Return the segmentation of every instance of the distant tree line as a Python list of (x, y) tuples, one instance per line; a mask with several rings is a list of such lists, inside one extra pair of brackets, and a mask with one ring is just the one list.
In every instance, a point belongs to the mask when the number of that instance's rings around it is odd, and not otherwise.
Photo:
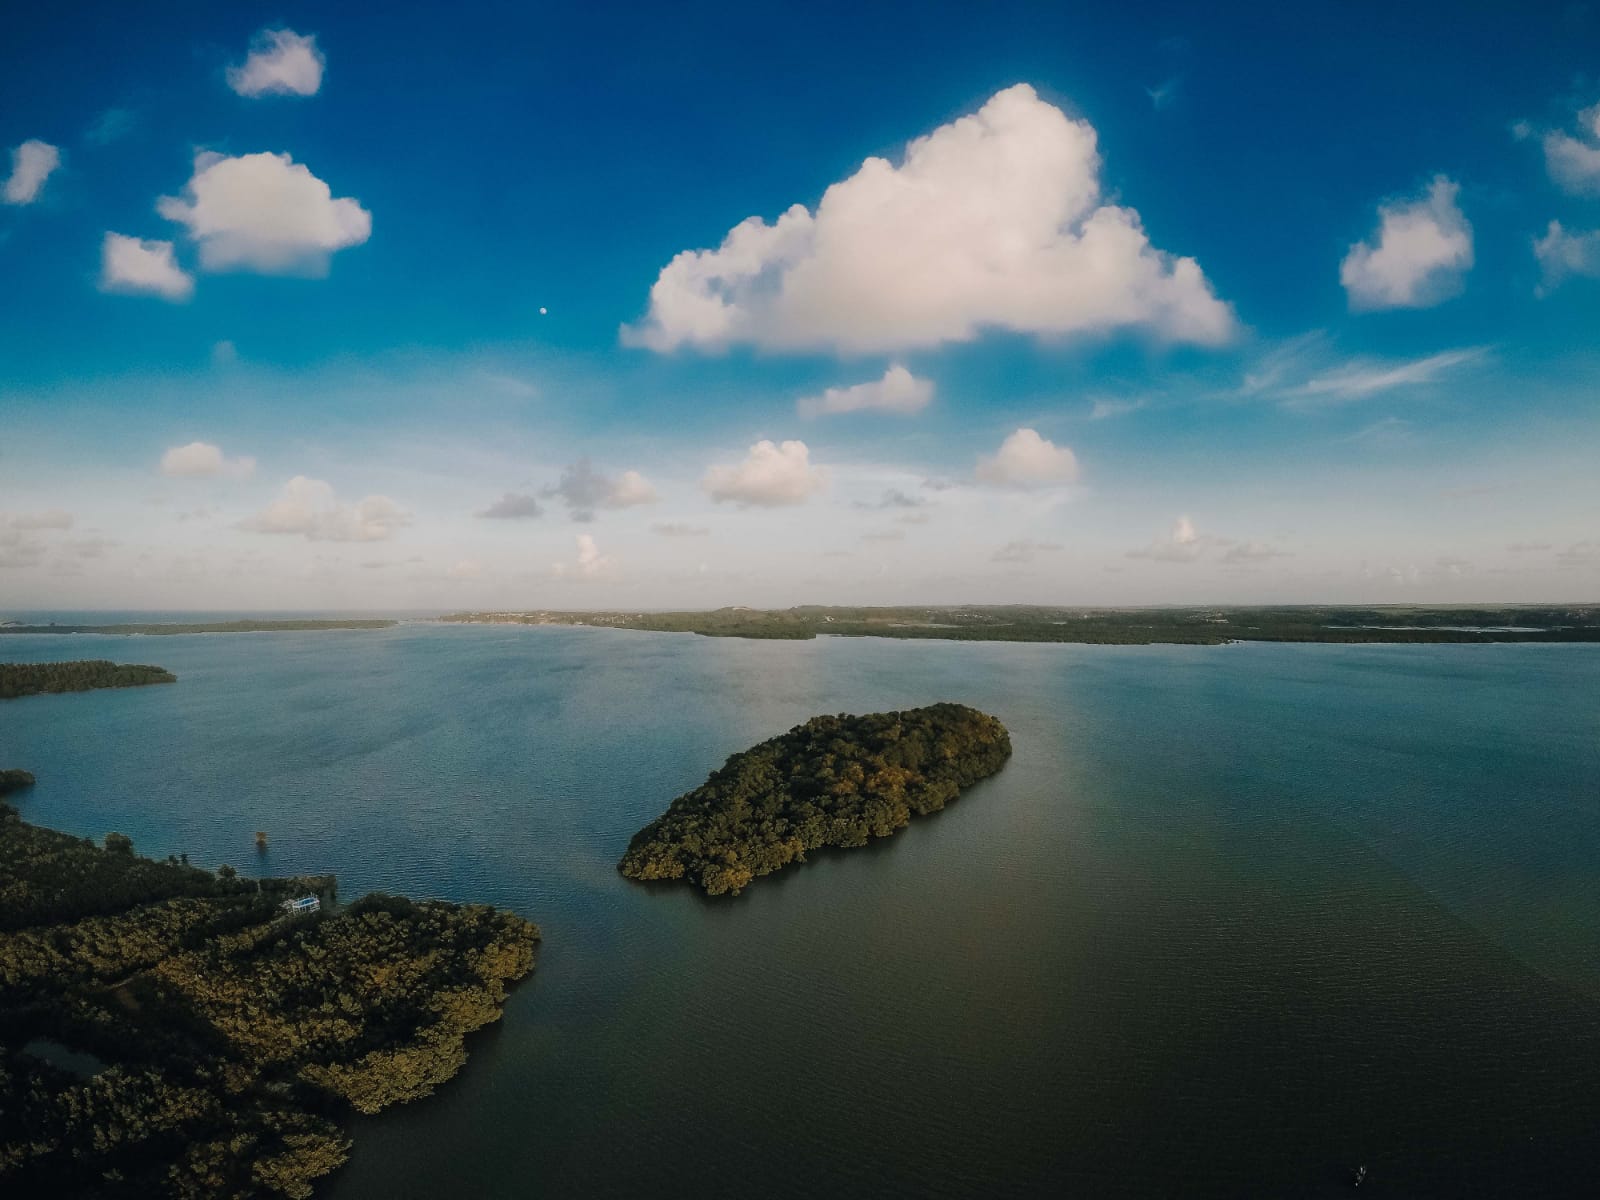
[(750, 882), (824, 847), (860, 847), (873, 837), (886, 837), (908, 824), (911, 817), (940, 810), (964, 788), (998, 771), (1012, 753), (1008, 733), (998, 719), (962, 705), (944, 703), (907, 711), (854, 716), (821, 716), (732, 757), (700, 787), (674, 800), (665, 814), (635, 835), (618, 867), (626, 877), (642, 880), (686, 879), (712, 895), (738, 892)]
[(76, 692), (104, 688), (117, 688), (176, 682), (176, 676), (162, 668), (145, 665), (121, 665), (105, 660), (79, 660), (59, 663), (0, 663), (0, 699), (11, 699), (34, 694)]
[(801, 606), (777, 611), (732, 607), (708, 611), (652, 612), (558, 611), (456, 613), (440, 620), (459, 623), (565, 624), (752, 639), (803, 640), (821, 636), (863, 636), (910, 639), (1133, 645), (1157, 644), (1218, 645), (1236, 641), (1388, 643), (1600, 642), (1600, 606), (1418, 607), (1287, 606), (1090, 609), (1032, 605), (936, 607)]

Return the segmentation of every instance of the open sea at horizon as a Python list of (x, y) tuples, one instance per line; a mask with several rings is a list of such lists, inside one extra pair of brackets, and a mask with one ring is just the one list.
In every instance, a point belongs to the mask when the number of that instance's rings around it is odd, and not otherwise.
[[(507, 906), (544, 928), (538, 971), (513, 993), (502, 1022), (469, 1041), (469, 1065), (430, 1099), (353, 1123), (353, 1160), (317, 1191), (332, 1200), (435, 1196), (1308, 1197), (1344, 1195), (1356, 1163), (1370, 1168), (1363, 1196), (1594, 1196), (1600, 1162), (1600, 645), (1106, 647), (850, 639), (768, 642), (562, 627), (413, 625), (378, 631), (142, 638), (0, 635), (0, 662), (100, 657), (169, 667), (178, 684), (0, 702), (0, 766), (34, 770), (39, 784), (15, 799), (27, 820), (79, 834), (127, 833), (141, 852), (265, 874), (334, 871), (346, 900), (373, 889)], [(727, 900), (622, 880), (614, 866), (632, 833), (735, 752), (819, 713), (907, 707), (942, 699), (976, 705), (1008, 724), (1016, 753), (1005, 769), (941, 813), (865, 850), (818, 855)]]

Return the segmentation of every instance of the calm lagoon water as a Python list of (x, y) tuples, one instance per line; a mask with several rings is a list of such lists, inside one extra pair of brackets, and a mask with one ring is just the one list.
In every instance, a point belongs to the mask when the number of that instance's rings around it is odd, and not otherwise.
[[(319, 1193), (338, 1200), (450, 1196), (1315, 1196), (1344, 1194), (1351, 1165), (1368, 1164), (1370, 1196), (1593, 1196), (1600, 1159), (1600, 646), (1360, 646), (1094, 647), (843, 640), (767, 643), (580, 629), (407, 625), (390, 631), (117, 639), (0, 637), (0, 659), (115, 658), (172, 668), (177, 686), (28, 699), (0, 706), (0, 765), (32, 768), (41, 782), (21, 803), (28, 819), (78, 833), (126, 832), (144, 852), (267, 873), (336, 871), (347, 899), (370, 889), (493, 902), (533, 917), (546, 932), (538, 973), (516, 991), (503, 1023), (474, 1039), (469, 1067), (430, 1100), (356, 1123), (353, 1162)], [(1015, 759), (946, 812), (866, 851), (820, 856), (729, 901), (627, 883), (613, 868), (631, 833), (734, 752), (817, 713), (899, 707), (955, 699), (997, 714), (1013, 731)]]

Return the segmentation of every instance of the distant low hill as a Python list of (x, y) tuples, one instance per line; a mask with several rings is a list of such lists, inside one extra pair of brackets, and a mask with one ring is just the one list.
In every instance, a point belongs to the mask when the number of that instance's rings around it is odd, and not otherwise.
[(455, 613), (440, 618), (446, 622), (542, 625), (574, 625), (758, 639), (808, 639), (823, 635), (912, 639), (1103, 644), (1221, 644), (1237, 641), (1361, 643), (1600, 642), (1600, 604), (1589, 605), (1484, 607), (1310, 606), (1132, 609), (1040, 606), (856, 607), (804, 606), (774, 611), (735, 607), (699, 612), (511, 611)]

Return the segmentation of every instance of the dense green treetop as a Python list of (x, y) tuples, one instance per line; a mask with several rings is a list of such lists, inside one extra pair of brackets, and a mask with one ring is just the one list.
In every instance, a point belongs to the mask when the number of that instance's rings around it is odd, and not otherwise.
[(18, 769), (5, 769), (0, 771), (0, 797), (34, 784), (36, 778), (29, 772)]
[[(255, 881), (139, 857), (121, 835), (107, 835), (105, 846), (22, 822), (13, 808), (0, 803), (0, 1196), (134, 1198), (307, 1197), (315, 1179), (339, 1167), (349, 1152), (340, 1117), (425, 1096), (465, 1062), (464, 1035), (499, 1017), (508, 984), (530, 972), (539, 930), (519, 916), (492, 908), (374, 896), (335, 912), (331, 877)], [(23, 1049), (42, 1038), (100, 1063), (87, 1077)], [(324, 897), (321, 913), (289, 917), (280, 904), (309, 890)]]
[(76, 660), (65, 662), (43, 663), (0, 663), (0, 699), (11, 699), (34, 694), (76, 692), (104, 688), (117, 688), (176, 682), (176, 676), (162, 668), (146, 665), (118, 664), (105, 660)]
[(625, 876), (641, 880), (686, 879), (712, 895), (739, 892), (745, 885), (822, 847), (858, 847), (906, 826), (911, 817), (940, 810), (963, 789), (999, 770), (1012, 752), (1008, 732), (996, 718), (958, 704), (942, 703), (912, 710), (855, 716), (821, 716), (732, 757), (701, 786), (673, 801), (666, 813), (635, 835), (618, 867)]

